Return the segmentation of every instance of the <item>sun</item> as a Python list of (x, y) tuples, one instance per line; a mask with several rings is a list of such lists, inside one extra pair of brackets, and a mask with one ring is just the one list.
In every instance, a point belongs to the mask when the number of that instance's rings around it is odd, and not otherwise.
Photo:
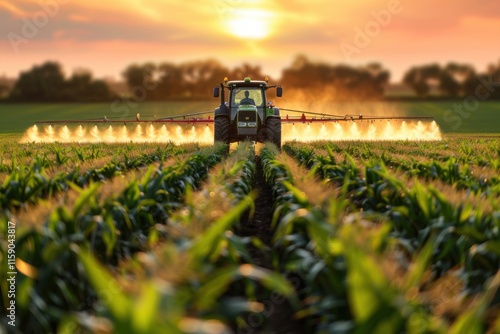
[(269, 36), (271, 32), (269, 21), (272, 19), (272, 14), (264, 10), (256, 9), (236, 9), (231, 12), (231, 17), (228, 21), (228, 29), (231, 34), (237, 37), (247, 39), (263, 39)]

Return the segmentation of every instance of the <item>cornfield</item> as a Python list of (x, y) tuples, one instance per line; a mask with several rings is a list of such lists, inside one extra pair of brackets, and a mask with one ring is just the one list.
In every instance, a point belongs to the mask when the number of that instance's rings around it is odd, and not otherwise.
[[(437, 142), (392, 141), (388, 142), (286, 142), (280, 152), (273, 144), (241, 143), (228, 152), (226, 145), (172, 144), (17, 144), (5, 139), (0, 142), (0, 219), (2, 227), (0, 249), (2, 306), (6, 311), (11, 302), (7, 294), (8, 222), (15, 223), (16, 287), (16, 331), (24, 333), (427, 333), (500, 333), (500, 139), (469, 139), (452, 138)], [(14, 329), (2, 316), (1, 331)]]

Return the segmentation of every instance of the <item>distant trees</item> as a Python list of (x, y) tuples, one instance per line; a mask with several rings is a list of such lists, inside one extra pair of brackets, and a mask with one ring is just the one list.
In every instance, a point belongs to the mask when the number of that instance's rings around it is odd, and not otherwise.
[(233, 80), (242, 79), (247, 76), (257, 80), (263, 80), (266, 75), (263, 75), (260, 67), (244, 64), (233, 69), (229, 69), (216, 60), (208, 59), (209, 60), (194, 61), (182, 63), (178, 65), (171, 63), (162, 63), (158, 65), (151, 63), (129, 65), (122, 74), (130, 89), (130, 95), (137, 100), (147, 99), (150, 100), (162, 100), (172, 98), (205, 98), (210, 97), (210, 93), (213, 87), (227, 77)]
[[(227, 77), (231, 80), (240, 80), (247, 76), (255, 80), (262, 80), (266, 77), (260, 66), (248, 64), (229, 68), (213, 58), (176, 64), (170, 62), (135, 64), (130, 65), (123, 71), (122, 75), (129, 89), (129, 97), (134, 103), (149, 100), (162, 100), (182, 98), (209, 98), (213, 87)], [(379, 63), (370, 63), (361, 67), (312, 61), (304, 55), (298, 55), (289, 66), (283, 69), (280, 81), (288, 92), (285, 96), (301, 95), (306, 100), (312, 97), (317, 99), (338, 101), (383, 99), (391, 74)], [(84, 69), (76, 70), (67, 80), (59, 63), (49, 61), (21, 73), (13, 88), (0, 86), (0, 96), (8, 94), (9, 101), (49, 102), (92, 102), (116, 100), (117, 96), (112, 92), (105, 81), (94, 79), (90, 71)], [(472, 96), (484, 99), (500, 99), (500, 63), (493, 65), (484, 73), (477, 73), (471, 65), (451, 62), (443, 66), (436, 63), (413, 66), (404, 74), (403, 82), (411, 88), (420, 99), (432, 95), (449, 98)]]
[(475, 96), (481, 99), (500, 99), (500, 61), (497, 66), (491, 64), (488, 69), (485, 73), (481, 73), (476, 75), (467, 77), (463, 84), (464, 95), (468, 95)]
[(64, 82), (64, 76), (60, 64), (53, 62), (47, 62), (40, 66), (34, 66), (30, 71), (22, 72), (12, 91), (11, 90), (10, 98), (14, 100), (41, 102), (50, 101), (58, 101), (63, 100)]
[(497, 66), (491, 65), (487, 73), (476, 73), (475, 69), (469, 64), (462, 64), (451, 62), (443, 66), (436, 64), (429, 64), (410, 68), (404, 75), (403, 82), (414, 90), (417, 95), (422, 98), (429, 96), (432, 88), (438, 89), (441, 96), (445, 97), (454, 98), (466, 96), (483, 96), (486, 98), (500, 98), (500, 62)]
[(107, 84), (102, 80), (94, 80), (90, 71), (86, 70), (81, 70), (73, 72), (73, 74), (66, 83), (66, 97), (71, 101), (93, 102), (96, 101), (109, 101), (113, 96)]
[(298, 56), (294, 61), (290, 67), (284, 69), (281, 80), (282, 83), (286, 83), (287, 90), (298, 91), (310, 91), (312, 97), (321, 93), (328, 92), (332, 100), (383, 99), (385, 86), (389, 83), (390, 73), (377, 63), (373, 63), (366, 66), (356, 68), (346, 65), (334, 65), (323, 63), (316, 63), (311, 61), (305, 56)]
[(156, 66), (152, 63), (148, 63), (141, 65), (135, 64), (131, 65), (123, 72), (123, 76), (126, 82), (129, 87), (140, 87), (145, 85), (154, 84), (154, 77), (157, 70)]
[(6, 84), (0, 83), (0, 97), (2, 97), (8, 93), (9, 89), (9, 88)]
[(104, 80), (92, 80), (92, 74), (88, 71), (77, 71), (67, 80), (66, 80), (60, 64), (56, 62), (47, 62), (39, 66), (34, 66), (31, 70), (21, 73), (10, 94), (9, 99), (14, 101), (35, 102), (86, 102), (109, 101), (114, 97)]
[(431, 64), (428, 65), (413, 67), (404, 75), (403, 82), (412, 88), (419, 97), (426, 97), (429, 93), (431, 86), (433, 82), (435, 83), (439, 81), (440, 74), (441, 70), (438, 64)]
[(440, 83), (439, 87), (441, 92), (445, 95), (451, 97), (456, 97), (460, 95), (465, 93), (465, 82), (471, 78), (475, 77), (476, 75), (475, 69), (470, 65), (466, 64), (460, 64), (452, 62), (446, 65), (441, 71), (440, 79)]

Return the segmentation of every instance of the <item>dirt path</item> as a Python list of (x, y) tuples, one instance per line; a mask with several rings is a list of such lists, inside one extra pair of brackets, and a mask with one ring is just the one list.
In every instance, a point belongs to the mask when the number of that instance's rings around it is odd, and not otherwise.
[[(248, 334), (257, 333), (298, 334), (305, 333), (304, 325), (294, 318), (294, 311), (290, 304), (283, 298), (274, 294), (267, 296), (263, 296), (258, 300), (265, 306), (265, 311), (261, 314), (250, 315), (247, 319), (247, 328), (238, 328), (237, 333), (244, 333)], [(272, 237), (273, 233), (271, 226), (273, 211), (273, 201), (271, 188), (264, 179), (260, 157), (256, 156), (255, 160), (256, 164), (256, 173), (254, 183), (254, 189), (258, 190), (258, 195), (255, 201), (255, 212), (253, 216), (242, 221), (242, 229), (240, 233), (243, 236), (253, 236), (259, 238), (263, 243), (271, 248)], [(273, 253), (269, 251), (265, 251), (252, 247), (250, 250), (254, 264), (267, 269), (273, 270), (271, 262)]]

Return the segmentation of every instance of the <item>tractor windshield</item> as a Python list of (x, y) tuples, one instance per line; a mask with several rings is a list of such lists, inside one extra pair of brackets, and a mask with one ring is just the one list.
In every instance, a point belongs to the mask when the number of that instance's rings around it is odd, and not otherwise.
[(261, 107), (264, 102), (262, 93), (262, 89), (257, 87), (243, 87), (239, 88), (235, 88), (233, 91), (231, 104), (234, 108), (240, 105), (253, 105), (257, 107)]

